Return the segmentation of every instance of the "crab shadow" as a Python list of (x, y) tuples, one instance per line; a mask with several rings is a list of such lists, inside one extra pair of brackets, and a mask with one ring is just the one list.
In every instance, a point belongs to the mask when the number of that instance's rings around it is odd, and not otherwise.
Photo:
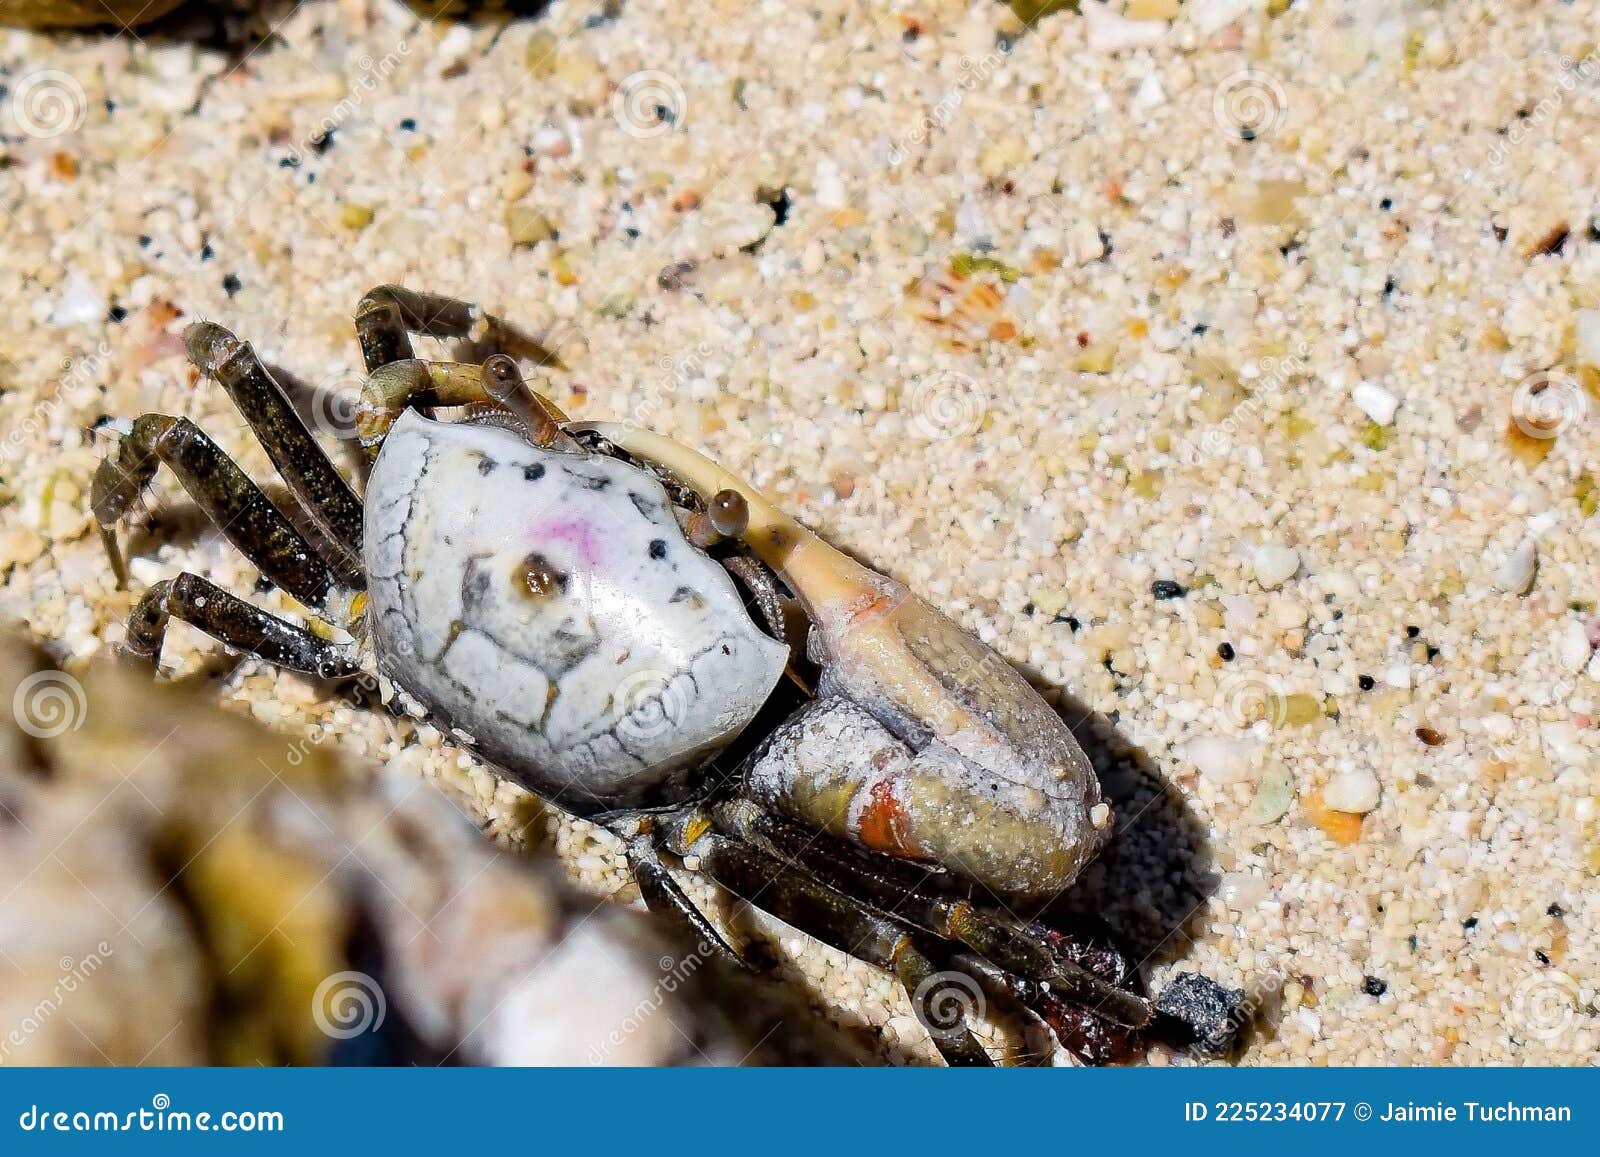
[(1184, 958), (1207, 899), (1216, 890), (1217, 878), (1208, 830), (1186, 798), (1149, 754), (1126, 737), (1111, 718), (1094, 710), (1067, 691), (1053, 687), (1024, 665), (1017, 669), (1048, 696), (1094, 766), (1114, 816), (1114, 832), (1103, 853), (1083, 871), (1075, 885), (1045, 909), (1044, 917), (1091, 917), (1109, 924), (1118, 942), (1141, 968)]

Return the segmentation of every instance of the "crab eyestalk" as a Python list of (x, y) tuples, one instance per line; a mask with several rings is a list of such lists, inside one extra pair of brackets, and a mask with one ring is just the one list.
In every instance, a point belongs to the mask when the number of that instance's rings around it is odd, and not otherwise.
[(494, 354), (483, 362), (482, 370), (485, 392), (497, 403), (513, 415), (522, 426), (530, 441), (538, 447), (576, 451), (578, 447), (571, 437), (563, 432), (559, 423), (565, 416), (525, 382), (515, 361), (507, 354)]

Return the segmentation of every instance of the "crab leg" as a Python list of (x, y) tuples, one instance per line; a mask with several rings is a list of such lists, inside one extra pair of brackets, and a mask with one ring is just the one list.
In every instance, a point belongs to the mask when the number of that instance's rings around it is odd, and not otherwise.
[[(914, 1005), (939, 997), (940, 972), (905, 925), (854, 903), (819, 882), (752, 847), (716, 834), (705, 834), (691, 846), (703, 870), (719, 884), (795, 928), (847, 954), (888, 971), (898, 979)], [(934, 1036), (936, 1046), (951, 1066), (987, 1066), (993, 1063), (956, 1008), (952, 1024), (943, 1027), (948, 1011), (930, 1017), (926, 1009), (917, 1009), (924, 1024), (941, 1024)]]
[(385, 363), (370, 373), (363, 386), (356, 417), (357, 432), (361, 445), (370, 457), (375, 457), (395, 420), (408, 408), (439, 406), (495, 406), (503, 409), (517, 419), (533, 444), (573, 450), (577, 446), (558, 424), (567, 418), (549, 399), (529, 388), (516, 372), (515, 363), (504, 355), (493, 355), (482, 365), (411, 358)]
[(250, 345), (215, 323), (201, 322), (187, 327), (183, 339), (191, 362), (205, 374), (218, 379), (267, 452), (275, 468), (307, 513), (326, 531), (333, 544), (347, 556), (339, 560), (342, 581), (355, 586), (360, 582), (352, 552), (362, 538), (362, 505), (307, 428), (277, 382), (269, 375)]
[(651, 834), (640, 834), (627, 842), (627, 860), (648, 910), (666, 922), (677, 924), (688, 932), (702, 952), (718, 951), (739, 964), (746, 965), (745, 958), (733, 947), (696, 906), (662, 861)]
[(473, 303), (443, 295), (410, 290), (398, 285), (385, 285), (372, 289), (359, 301), (355, 313), (355, 327), (369, 374), (388, 363), (415, 358), (408, 331), (435, 338), (462, 338), (486, 343), (558, 368), (561, 362), (552, 351), (495, 316), (486, 313)]
[(743, 799), (720, 804), (715, 815), (721, 828), (796, 865), (843, 894), (864, 896), (878, 908), (938, 936), (964, 944), (1001, 969), (1030, 981), (1048, 984), (1054, 993), (1068, 996), (1121, 1025), (1135, 1029), (1148, 1024), (1155, 1012), (1148, 1000), (1118, 988), (1071, 961), (1057, 958), (1017, 920), (965, 900), (928, 892), (895, 860), (886, 861), (849, 846), (821, 846), (803, 830)]
[(115, 523), (125, 515), (164, 461), (220, 531), (269, 579), (307, 606), (323, 608), (339, 582), (332, 568), (244, 472), (196, 425), (187, 419), (155, 414), (139, 417), (113, 453), (101, 461), (91, 484), (91, 508), (103, 532), (119, 581), (126, 577), (114, 530)]
[(170, 618), (177, 617), (236, 650), (256, 656), (276, 666), (328, 678), (348, 677), (360, 670), (348, 656), (348, 649), (331, 644), (187, 571), (170, 580), (162, 580), (149, 588), (129, 616), (125, 652), (154, 666), (159, 663), (161, 647)]

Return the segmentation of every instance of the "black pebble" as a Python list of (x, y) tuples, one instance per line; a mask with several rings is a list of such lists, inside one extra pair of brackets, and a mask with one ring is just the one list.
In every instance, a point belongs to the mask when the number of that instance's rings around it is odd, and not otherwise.
[(1386, 982), (1374, 976), (1368, 975), (1363, 982), (1363, 991), (1367, 994), (1374, 997), (1380, 997), (1387, 992), (1388, 986)]
[(1564, 916), (1564, 910), (1559, 903), (1552, 902), (1546, 910), (1546, 915), (1558, 918)]
[(1159, 601), (1171, 600), (1183, 597), (1188, 592), (1181, 584), (1173, 580), (1167, 579), (1159, 579), (1152, 582), (1151, 587), (1152, 594)]
[(403, 131), (412, 132), (416, 131), (417, 123), (414, 118), (407, 117), (400, 120), (398, 127)]
[(1369, 675), (1362, 674), (1358, 678), (1358, 685), (1362, 691), (1369, 691), (1375, 688), (1375, 680)]
[(127, 315), (127, 310), (123, 307), (119, 305), (113, 305), (108, 312), (108, 318), (111, 323), (120, 323), (126, 319)]
[(1217, 647), (1217, 653), (1223, 661), (1230, 662), (1235, 658), (1236, 653), (1231, 643), (1223, 642)]
[(1462, 924), (1463, 928), (1469, 930), (1475, 928), (1479, 922), (1477, 917), (1473, 916), (1466, 919)]
[(222, 287), (229, 298), (233, 297), (242, 289), (242, 284), (240, 280), (236, 275), (229, 273), (222, 280)]

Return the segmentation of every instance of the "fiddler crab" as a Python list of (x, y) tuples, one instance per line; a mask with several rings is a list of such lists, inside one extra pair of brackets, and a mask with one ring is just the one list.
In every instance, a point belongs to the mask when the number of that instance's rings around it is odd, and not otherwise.
[[(155, 667), (171, 617), (279, 667), (337, 680), (375, 670), (387, 700), (442, 727), (513, 782), (619, 836), (647, 907), (739, 958), (672, 873), (685, 864), (780, 920), (899, 978), (948, 1063), (991, 1063), (964, 1015), (965, 996), (988, 993), (1043, 1020), (1082, 1060), (1104, 1061), (1142, 1032), (1225, 1052), (1239, 1027), (1239, 996), (1191, 973), (1179, 975), (1152, 1001), (1119, 954), (1018, 916), (1065, 891), (1113, 830), (1093, 768), (1062, 718), (1004, 659), (907, 589), (834, 548), (715, 462), (668, 438), (623, 422), (573, 422), (526, 382), (512, 356), (497, 352), (479, 364), (418, 359), (411, 335), (505, 343), (514, 330), (465, 301), (388, 286), (364, 296), (354, 319), (367, 370), (356, 425), (371, 468), (359, 499), (249, 346), (212, 322), (192, 325), (183, 337), (191, 362), (226, 388), (317, 533), (305, 534), (189, 419), (153, 414), (137, 418), (95, 474), (91, 504), (120, 582), (127, 575), (115, 528), (163, 463), (260, 574), (354, 642), (282, 620), (190, 572), (152, 585), (130, 613), (123, 650)], [(457, 421), (436, 420), (433, 407), (467, 408)]]

